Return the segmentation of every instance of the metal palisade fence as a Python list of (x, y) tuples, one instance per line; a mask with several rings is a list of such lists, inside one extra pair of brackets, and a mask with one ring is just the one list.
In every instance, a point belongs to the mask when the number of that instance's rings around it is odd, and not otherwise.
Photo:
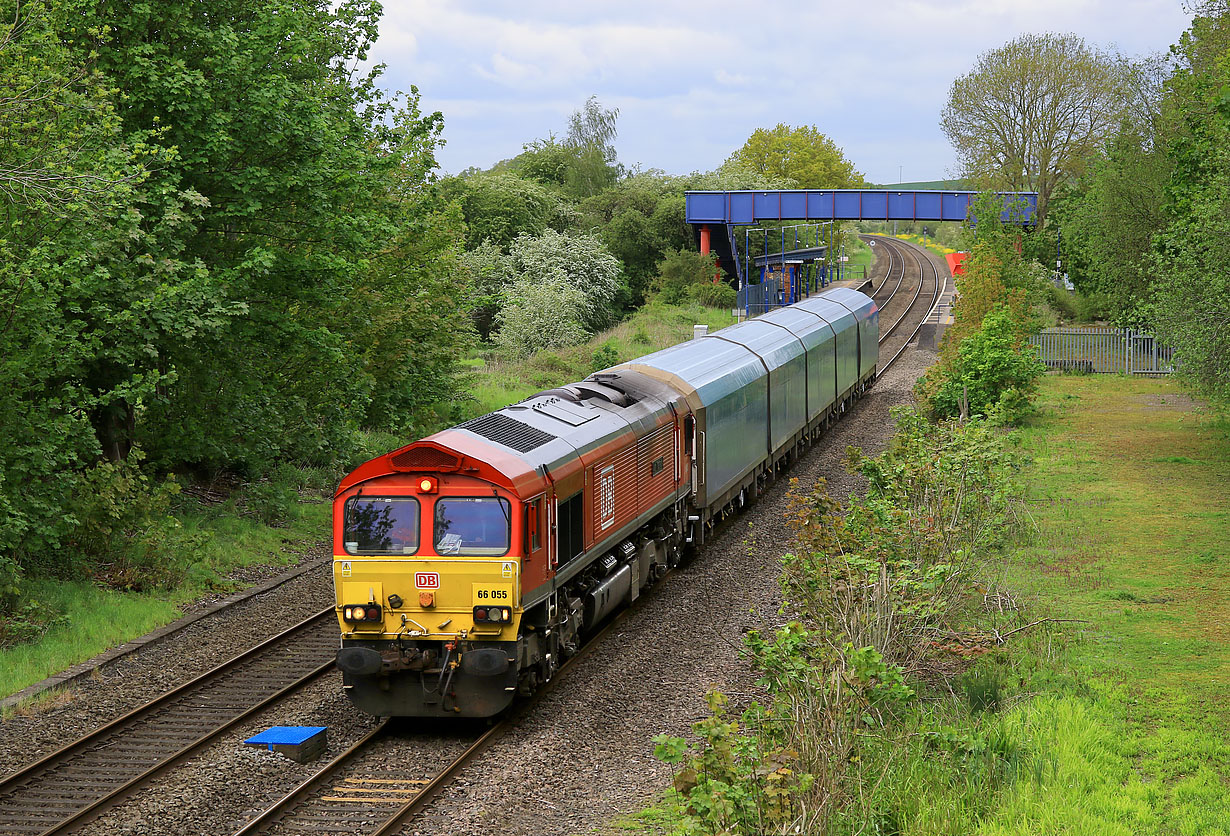
[(757, 284), (746, 286), (738, 291), (736, 305), (745, 312), (747, 316), (753, 317), (787, 304), (788, 300), (784, 299), (783, 287), (777, 279), (769, 279)]
[(1150, 335), (1127, 329), (1100, 327), (1082, 328), (1047, 328), (1030, 338), (1030, 342), (1039, 347), (1040, 358), (1049, 369), (1080, 371), (1094, 373), (1123, 373), (1133, 375), (1169, 375), (1173, 370), (1173, 349), (1160, 344)]

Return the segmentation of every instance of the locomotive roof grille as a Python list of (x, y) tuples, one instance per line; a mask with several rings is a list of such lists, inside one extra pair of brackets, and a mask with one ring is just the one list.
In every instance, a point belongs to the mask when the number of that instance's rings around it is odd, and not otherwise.
[(406, 471), (421, 470), (456, 471), (461, 467), (461, 459), (452, 453), (429, 447), (422, 447), (405, 450), (390, 457), (390, 465), (397, 469)]
[(527, 453), (556, 438), (556, 436), (500, 413), (489, 413), (461, 424), (459, 427), (522, 453)]

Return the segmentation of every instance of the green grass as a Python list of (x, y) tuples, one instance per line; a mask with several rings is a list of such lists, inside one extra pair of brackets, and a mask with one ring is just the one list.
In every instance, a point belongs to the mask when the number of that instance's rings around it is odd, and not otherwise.
[(854, 235), (850, 235), (846, 237), (845, 252), (849, 260), (843, 265), (843, 269), (852, 277), (866, 277), (870, 270), (870, 266), (874, 260), (874, 250), (865, 242)]
[(1031, 506), (1038, 534), (1011, 568), (1011, 583), (1054, 615), (1084, 620), (1064, 654), (1045, 667), (1049, 695), (1016, 709), (1031, 747), (1055, 766), (1045, 778), (1014, 783), (978, 831), (987, 834), (1119, 833), (1230, 834), (1230, 707), (1224, 699), (1230, 680), (1230, 452), (1225, 426), (1197, 412), (1171, 381), (1091, 376), (1046, 378), (1042, 391), (1043, 412), (1025, 432), (1035, 462), (1030, 472)]

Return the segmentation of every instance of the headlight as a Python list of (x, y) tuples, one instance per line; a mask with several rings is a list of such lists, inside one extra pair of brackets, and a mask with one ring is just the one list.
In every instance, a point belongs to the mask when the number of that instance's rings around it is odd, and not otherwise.
[(345, 605), (342, 612), (343, 620), (350, 622), (359, 623), (378, 622), (382, 621), (382, 609), (379, 605), (371, 604), (363, 604), (359, 605)]
[(492, 607), (480, 606), (474, 608), (473, 615), (475, 623), (498, 624), (511, 622), (512, 614), (511, 608), (505, 607)]

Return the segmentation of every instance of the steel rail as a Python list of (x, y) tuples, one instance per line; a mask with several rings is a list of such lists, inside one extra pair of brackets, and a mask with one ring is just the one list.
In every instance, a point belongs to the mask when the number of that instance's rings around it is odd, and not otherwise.
[[(884, 344), (911, 312), (920, 295), (924, 281), (924, 277), (921, 264), (915, 256), (915, 261), (919, 269), (919, 280), (914, 294), (899, 317), (885, 330), (881, 332), (878, 344)], [(905, 271), (905, 260), (897, 246), (890, 244), (890, 248), (896, 251), (897, 255), (901, 260), (903, 278)], [(892, 297), (881, 306), (881, 314)], [(897, 293), (895, 288), (893, 296)]]
[(874, 236), (862, 236), (864, 240), (870, 241), (874, 240), (879, 244), (883, 245), (889, 254), (888, 264), (884, 280), (878, 289), (874, 290), (872, 295), (873, 301), (877, 294), (881, 293), (892, 277), (893, 270), (895, 265), (900, 265), (900, 272), (897, 278), (897, 282), (893, 289), (883, 301), (878, 303), (881, 309), (886, 308), (901, 287), (904, 279), (905, 269), (905, 262), (899, 251), (886, 238)]
[[(316, 644), (332, 649), (336, 639), (332, 631), (317, 636), (314, 632), (330, 626), (334, 610), (331, 606), (275, 636), (34, 762), (0, 781), (0, 818), (26, 831), (45, 835), (67, 833), (90, 821), (263, 708), (297, 690), (334, 667), (332, 653), (314, 665), (287, 673), (281, 666), (256, 667), (267, 654), (315, 656)], [(213, 691), (226, 698), (211, 706), (203, 697)], [(248, 696), (247, 704), (236, 706), (231, 703)], [(201, 719), (216, 716), (212, 727)], [(245, 667), (256, 668), (243, 677)], [(55, 792), (53, 804), (46, 798)]]
[[(919, 290), (920, 293), (924, 278), (923, 271), (924, 260), (931, 271), (934, 289), (931, 300), (926, 313), (921, 317), (918, 324), (901, 346), (885, 364), (877, 370), (877, 376), (888, 370), (901, 356), (911, 344), (923, 326), (936, 310), (941, 296), (941, 285), (939, 272), (934, 263), (929, 257), (925, 259), (921, 258), (913, 247), (905, 247), (918, 265), (920, 277)], [(914, 299), (918, 299), (918, 293)]]

